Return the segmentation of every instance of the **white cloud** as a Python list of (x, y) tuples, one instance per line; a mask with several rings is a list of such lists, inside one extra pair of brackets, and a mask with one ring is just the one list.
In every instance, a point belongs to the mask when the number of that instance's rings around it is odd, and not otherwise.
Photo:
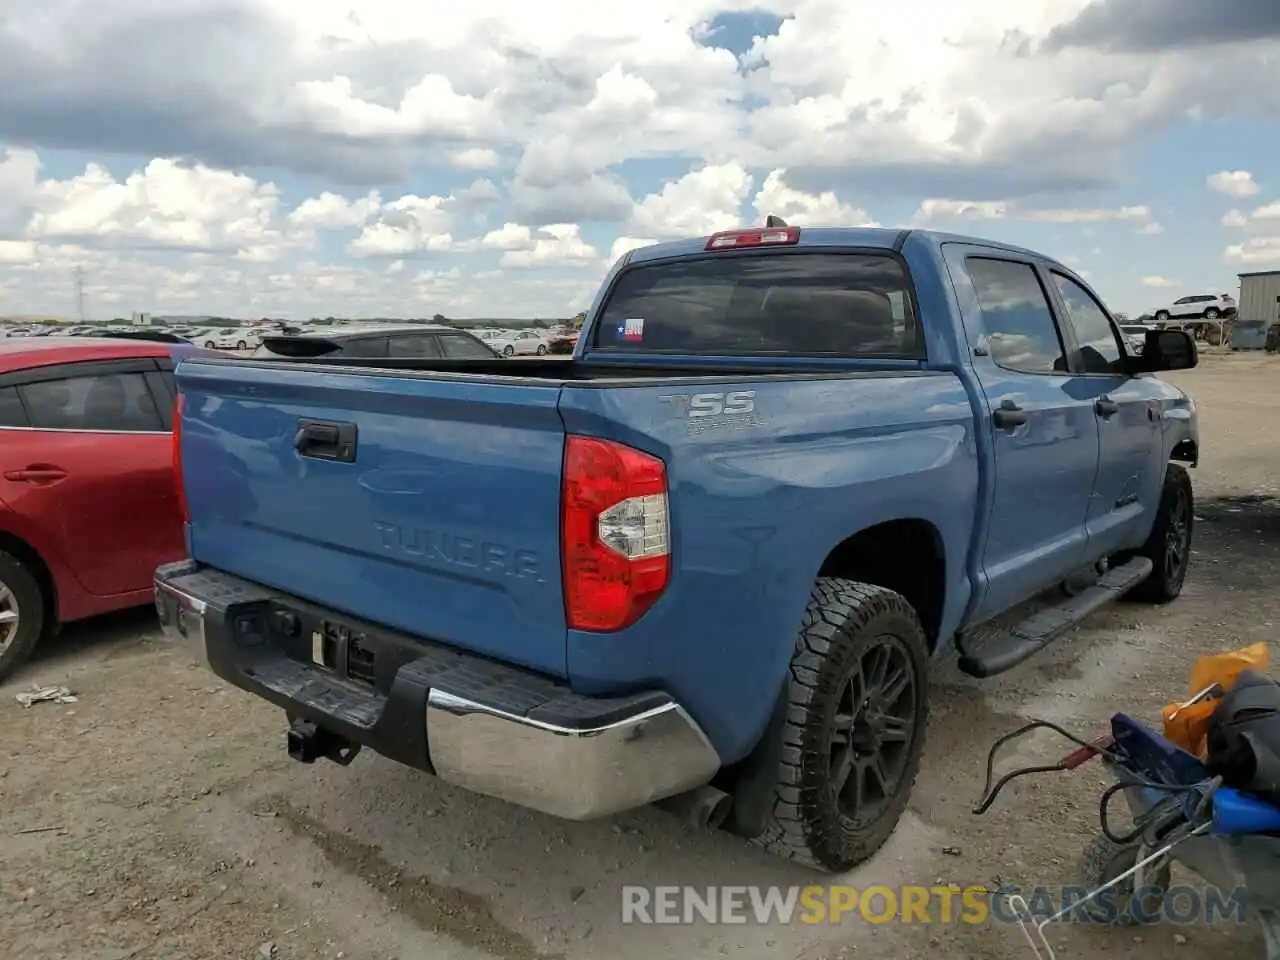
[(6, 148), (0, 160), (0, 227), (9, 218), (22, 212), (34, 197), (41, 165), (37, 153), (31, 150)]
[(1225, 259), (1235, 263), (1253, 266), (1280, 266), (1280, 236), (1262, 236), (1249, 239), (1239, 244), (1228, 246), (1224, 252)]
[(377, 257), (386, 256), (401, 257), (414, 254), (447, 250), (454, 244), (451, 230), (454, 220), (451, 197), (407, 195), (382, 206), (375, 221), (366, 225), (358, 236), (346, 248), (353, 257)]
[(1238, 228), (1246, 226), (1248, 222), (1248, 217), (1243, 213), (1236, 209), (1232, 209), (1223, 215), (1220, 222), (1223, 227)]
[(288, 216), (290, 223), (303, 228), (321, 230), (337, 230), (362, 226), (381, 208), (381, 199), (378, 191), (370, 191), (365, 197), (352, 201), (325, 190), (319, 196), (307, 199), (297, 206)]
[(722, 164), (704, 166), (664, 185), (659, 192), (649, 194), (635, 205), (627, 229), (631, 235), (662, 237), (699, 236), (737, 227), (742, 224), (742, 205), (753, 186), (753, 178), (739, 162), (729, 162)]
[(1159, 235), (1163, 233), (1164, 229), (1162, 224), (1156, 221), (1151, 221), (1139, 228), (1136, 232), (1142, 235)]
[(43, 240), (72, 240), (88, 244), (113, 244), (234, 253), (247, 257), (271, 257), (282, 238), (275, 224), (279, 205), (278, 191), (271, 183), (261, 184), (250, 177), (201, 165), (187, 166), (169, 159), (155, 159), (120, 182), (104, 167), (91, 163), (81, 175), (65, 180), (50, 180), (39, 183), (33, 203), (36, 211), (28, 224), (28, 235)]
[(10, 241), (0, 240), (0, 264), (20, 264), (32, 262), (36, 259), (36, 245), (30, 241)]
[(1005, 219), (1009, 214), (1009, 204), (1004, 201), (975, 201), (938, 198), (929, 198), (922, 201), (916, 215), (916, 220), (927, 221), (950, 219), (963, 220), (990, 220)]
[(1269, 220), (1280, 219), (1280, 201), (1276, 201), (1258, 208), (1254, 210), (1251, 216), (1255, 220)]
[(1151, 216), (1151, 210), (1146, 206), (1127, 206), (1115, 209), (1067, 209), (1027, 210), (1018, 215), (1026, 220), (1062, 223), (1086, 223), (1128, 221), (1147, 221)]
[(1152, 219), (1152, 211), (1145, 205), (1126, 206), (1112, 209), (1102, 208), (1080, 208), (1043, 209), (1025, 208), (1013, 201), (980, 201), (938, 198), (930, 198), (922, 201), (914, 217), (915, 221), (923, 223), (952, 220), (984, 221), (1014, 219), (1043, 222), (1088, 224), (1106, 222), (1130, 222), (1137, 225), (1136, 232), (1149, 235), (1160, 234), (1163, 230), (1162, 225)]
[(1230, 197), (1241, 199), (1257, 195), (1261, 189), (1254, 179), (1252, 172), (1241, 170), (1217, 172), (1207, 177), (1207, 183), (1210, 189)]
[(479, 170), (487, 170), (498, 166), (501, 161), (497, 152), (488, 148), (473, 147), (457, 151), (453, 155), (451, 159), (454, 166), (460, 169)]
[(1177, 281), (1171, 280), (1161, 276), (1155, 275), (1150, 276), (1145, 276), (1141, 279), (1143, 285), (1150, 288), (1169, 288), (1177, 285)]
[[(505, 233), (498, 241), (507, 245), (500, 248), (506, 250), (501, 259), (502, 266), (531, 267), (556, 264), (587, 264), (599, 261), (599, 254), (595, 248), (583, 241), (578, 224), (554, 224), (544, 226), (533, 232), (519, 226), (515, 231), (507, 229), (516, 225), (506, 224), (503, 229)], [(523, 231), (523, 236), (519, 238), (519, 246), (513, 246), (519, 231)]]
[(878, 226), (863, 209), (841, 203), (834, 191), (829, 190), (816, 194), (807, 193), (788, 186), (784, 181), (786, 169), (778, 168), (769, 173), (754, 200), (754, 208), (761, 223), (768, 214), (777, 215), (790, 225), (801, 226), (809, 225), (858, 227), (863, 226)]

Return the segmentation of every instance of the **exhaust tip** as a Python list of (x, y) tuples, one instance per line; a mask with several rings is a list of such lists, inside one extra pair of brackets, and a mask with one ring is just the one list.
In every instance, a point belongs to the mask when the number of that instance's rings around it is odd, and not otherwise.
[(732, 809), (732, 797), (726, 793), (711, 786), (704, 786), (657, 802), (656, 806), (698, 828), (718, 830), (725, 824)]

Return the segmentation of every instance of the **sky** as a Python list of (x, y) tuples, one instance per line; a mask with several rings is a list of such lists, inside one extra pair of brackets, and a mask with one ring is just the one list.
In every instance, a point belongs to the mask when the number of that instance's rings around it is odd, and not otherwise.
[(1028, 245), (1078, 269), (1113, 309), (1138, 314), (1187, 294), (1236, 292), (1238, 272), (1280, 267), (1280, 5), (1271, 0), (929, 0), (647, 0), (643, 3), (392, 0), (44, 0), (0, 9), (0, 314), (77, 315), (77, 274), (91, 319), (136, 312), (245, 316), (568, 316), (585, 307), (608, 268), (624, 250), (658, 240), (760, 223), (771, 212), (794, 224), (929, 227)]

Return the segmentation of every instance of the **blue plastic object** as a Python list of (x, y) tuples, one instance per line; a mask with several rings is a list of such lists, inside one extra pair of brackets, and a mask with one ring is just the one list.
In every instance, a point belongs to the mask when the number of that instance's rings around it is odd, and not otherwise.
[(1229, 836), (1280, 832), (1280, 808), (1242, 793), (1234, 789), (1224, 787), (1214, 792), (1213, 803), (1212, 829), (1215, 834)]
[(1146, 725), (1123, 713), (1118, 713), (1112, 716), (1111, 726), (1116, 751), (1128, 758), (1130, 770), (1147, 780), (1165, 784), (1191, 786), (1210, 780), (1212, 775), (1201, 761)]

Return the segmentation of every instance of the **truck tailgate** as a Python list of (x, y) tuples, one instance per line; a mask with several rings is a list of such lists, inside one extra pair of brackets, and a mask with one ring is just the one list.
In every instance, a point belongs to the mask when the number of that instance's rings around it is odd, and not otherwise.
[[(289, 368), (285, 364), (198, 362), (183, 363), (176, 374), (183, 399), (182, 462), (190, 516), (190, 553), (195, 560), (343, 612), (562, 677), (566, 672), (566, 629), (559, 569), (559, 512), (564, 429), (556, 408), (560, 385), (516, 384), (477, 377), (437, 379), (422, 376)], [(355, 432), (351, 462), (327, 458), (326, 433), (334, 424)], [(320, 421), (316, 444), (298, 443), (303, 421)]]

